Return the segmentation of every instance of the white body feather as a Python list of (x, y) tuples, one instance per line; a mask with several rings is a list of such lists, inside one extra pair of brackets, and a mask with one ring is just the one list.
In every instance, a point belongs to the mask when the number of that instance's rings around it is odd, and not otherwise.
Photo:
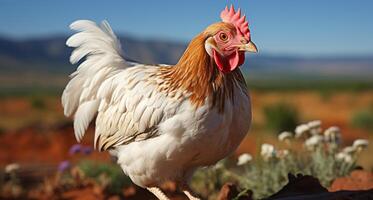
[(251, 117), (250, 100), (246, 93), (239, 87), (235, 87), (234, 105), (230, 100), (226, 101), (223, 113), (212, 108), (207, 98), (205, 104), (196, 108), (189, 99), (190, 94), (182, 90), (177, 90), (172, 94), (168, 94), (159, 90), (160, 85), (163, 81), (158, 75), (159, 66), (152, 66), (130, 63), (126, 62), (122, 57), (119, 42), (106, 22), (100, 27), (90, 21), (76, 21), (70, 27), (81, 32), (74, 35), (67, 41), (67, 46), (76, 47), (71, 57), (71, 62), (75, 63), (86, 56), (85, 60), (72, 75), (72, 79), (66, 87), (62, 97), (65, 115), (69, 116), (74, 114), (74, 128), (77, 141), (81, 140), (91, 120), (97, 115), (95, 135), (95, 144), (100, 149), (106, 149), (110, 148), (110, 152), (118, 157), (118, 163), (133, 182), (142, 187), (155, 186), (166, 180), (180, 181), (188, 178), (197, 167), (214, 164), (235, 150), (249, 129)]

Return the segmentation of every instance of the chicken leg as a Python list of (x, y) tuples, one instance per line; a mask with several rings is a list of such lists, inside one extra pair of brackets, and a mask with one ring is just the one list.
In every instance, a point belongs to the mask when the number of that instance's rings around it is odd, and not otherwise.
[(161, 191), (162, 190), (157, 187), (150, 187), (146, 189), (151, 192), (153, 194), (160, 200), (170, 200), (166, 195), (166, 194)]
[(197, 195), (194, 195), (192, 191), (188, 185), (187, 184), (183, 184), (181, 188), (184, 194), (191, 200), (202, 200), (198, 197), (195, 196)]

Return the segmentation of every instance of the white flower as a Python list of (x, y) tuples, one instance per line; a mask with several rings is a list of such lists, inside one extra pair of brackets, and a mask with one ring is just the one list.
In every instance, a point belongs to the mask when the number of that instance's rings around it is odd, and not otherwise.
[(285, 132), (280, 133), (278, 136), (278, 140), (280, 141), (284, 141), (288, 139), (292, 138), (293, 134), (290, 132), (285, 131)]
[(283, 158), (287, 156), (288, 154), (289, 156), (289, 150), (285, 149), (283, 150), (281, 150), (277, 151), (276, 156), (276, 157), (281, 158)]
[(347, 155), (344, 157), (344, 161), (347, 163), (353, 163), (353, 159), (351, 155)]
[(265, 160), (266, 160), (276, 155), (276, 151), (273, 145), (265, 143), (263, 145), (262, 143), (261, 150), (261, 154)]
[(337, 160), (343, 160), (345, 155), (345, 154), (346, 153), (340, 152), (336, 154), (335, 157)]
[(358, 148), (364, 149), (365, 148), (369, 145), (369, 141), (365, 139), (358, 139), (354, 141), (353, 146), (353, 147)]
[(297, 138), (301, 137), (308, 132), (310, 128), (309, 127), (309, 126), (305, 124), (300, 124), (302, 125), (298, 125), (295, 130), (295, 134), (296, 132), (295, 137)]
[(348, 146), (346, 147), (341, 151), (347, 154), (352, 154), (356, 152), (356, 148), (353, 146)]
[(224, 168), (224, 160), (222, 160), (218, 162), (212, 167), (215, 169), (219, 169)]
[(311, 135), (316, 135), (320, 134), (322, 130), (321, 129), (321, 121), (319, 120), (313, 120), (315, 121), (311, 121), (307, 123), (308, 126), (310, 130)]
[(318, 135), (314, 135), (312, 136), (305, 141), (305, 143), (306, 147), (312, 149), (316, 146), (322, 143), (324, 139), (322, 136)]
[(353, 159), (351, 155), (347, 153), (343, 152), (338, 152), (340, 153), (336, 154), (336, 156), (335, 156), (337, 160), (346, 162), (347, 163), (352, 163), (353, 161)]
[(250, 154), (246, 153), (242, 154), (241, 154), (238, 159), (237, 165), (239, 166), (244, 165), (252, 160), (252, 156)]
[(319, 120), (313, 120), (315, 121), (311, 121), (306, 124), (310, 127), (309, 128), (313, 129), (314, 128), (319, 128), (321, 125), (321, 121)]
[(324, 131), (324, 134), (326, 141), (331, 142), (335, 142), (333, 143), (339, 144), (341, 141), (341, 133), (339, 128), (335, 126), (331, 126), (333, 127), (330, 127)]
[(20, 168), (19, 164), (15, 163), (10, 164), (6, 165), (5, 170), (6, 173), (10, 173), (15, 171), (19, 169)]
[(329, 128), (325, 130), (324, 134), (336, 133), (340, 133), (340, 128), (336, 126), (333, 126), (329, 127)]

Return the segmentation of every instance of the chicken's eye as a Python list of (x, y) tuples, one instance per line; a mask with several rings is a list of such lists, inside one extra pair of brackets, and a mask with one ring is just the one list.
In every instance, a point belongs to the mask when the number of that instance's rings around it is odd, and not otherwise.
[(224, 42), (228, 40), (228, 35), (225, 33), (220, 33), (219, 36), (220, 40), (224, 41)]

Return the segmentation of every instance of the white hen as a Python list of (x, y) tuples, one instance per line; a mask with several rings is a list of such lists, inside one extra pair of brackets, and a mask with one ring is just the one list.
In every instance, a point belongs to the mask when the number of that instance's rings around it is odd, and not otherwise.
[(227, 9), (221, 13), (223, 21), (213, 24), (192, 40), (182, 57), (175, 66), (163, 65), (146, 65), (128, 62), (121, 56), (122, 51), (119, 42), (106, 21), (99, 26), (90, 21), (82, 20), (71, 23), (71, 29), (80, 31), (69, 38), (66, 45), (75, 48), (69, 61), (74, 64), (85, 58), (73, 74), (62, 95), (62, 102), (66, 116), (74, 115), (74, 128), (76, 139), (80, 142), (92, 119), (97, 115), (94, 143), (99, 150), (107, 150), (118, 157), (118, 163), (135, 184), (147, 188), (160, 199), (168, 199), (157, 187), (163, 182), (171, 180), (181, 184), (185, 193), (190, 199), (194, 199), (186, 184), (197, 167), (201, 166), (212, 165), (235, 150), (249, 129), (251, 118), (250, 100), (243, 77), (238, 67), (243, 63), (244, 51), (256, 51), (255, 45), (251, 42), (246, 21), (239, 23), (233, 8)]

